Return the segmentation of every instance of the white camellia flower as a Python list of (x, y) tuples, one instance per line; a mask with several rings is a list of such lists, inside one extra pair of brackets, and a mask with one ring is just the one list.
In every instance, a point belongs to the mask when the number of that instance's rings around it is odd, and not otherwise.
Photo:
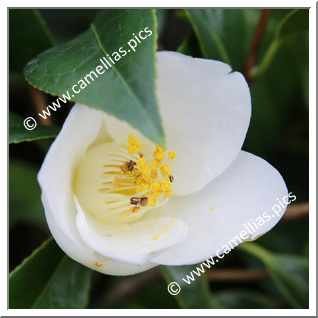
[(251, 101), (249, 89), (244, 77), (222, 62), (188, 57), (174, 52), (159, 52), (157, 56), (157, 92), (160, 112), (166, 137), (167, 151), (153, 144), (128, 124), (97, 110), (81, 105), (75, 105), (67, 118), (61, 131), (52, 145), (39, 172), (38, 178), (42, 191), (42, 199), (49, 228), (57, 243), (72, 259), (102, 273), (113, 275), (129, 275), (144, 271), (158, 265), (181, 265), (198, 263), (223, 251), (225, 244), (240, 234), (245, 223), (258, 220), (266, 210), (269, 216), (248, 239), (252, 240), (271, 229), (279, 220), (286, 208), (277, 216), (270, 213), (272, 206), (288, 194), (284, 181), (276, 169), (262, 159), (241, 150), (249, 125), (251, 113)]

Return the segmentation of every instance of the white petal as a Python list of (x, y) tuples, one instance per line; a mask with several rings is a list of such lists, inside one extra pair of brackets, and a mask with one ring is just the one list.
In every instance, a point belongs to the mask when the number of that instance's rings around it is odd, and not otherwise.
[[(194, 264), (221, 253), (222, 255), (230, 241), (234, 249), (235, 245), (233, 238), (239, 244), (246, 239), (254, 239), (270, 230), (280, 219), (285, 211), (287, 203), (276, 216), (272, 208), (276, 203), (279, 207), (279, 202), (288, 199), (288, 192), (284, 181), (279, 172), (264, 160), (251, 154), (241, 151), (239, 155), (226, 171), (202, 190), (187, 197), (173, 197), (165, 207), (154, 210), (151, 216), (145, 217), (172, 216), (182, 219), (189, 225), (189, 234), (187, 239), (156, 257), (150, 261), (160, 264), (173, 265)], [(248, 226), (248, 221), (252, 227)], [(247, 232), (249, 228), (251, 233)]]
[[(70, 257), (76, 261), (92, 269), (100, 272), (104, 274), (122, 276), (131, 275), (139, 273), (147, 270), (158, 265), (149, 262), (142, 264), (134, 264), (126, 263), (111, 259), (97, 253), (85, 245), (81, 238), (76, 235), (75, 239), (70, 238), (61, 230), (59, 226), (52, 217), (52, 210), (50, 213), (46, 213), (48, 225), (52, 233), (54, 233), (54, 238), (62, 250)], [(51, 208), (46, 206), (46, 210)]]
[(73, 197), (72, 181), (73, 177), (73, 170), (90, 145), (98, 143), (100, 141), (109, 141), (110, 139), (106, 132), (105, 127), (102, 127), (102, 112), (80, 105), (75, 105), (66, 120), (60, 133), (53, 143), (48, 152), (38, 175), (38, 180), (42, 190), (42, 200), (45, 211), (47, 221), (51, 232), (57, 243), (68, 256), (80, 263), (88, 267), (103, 273), (111, 275), (132, 275), (149, 269), (156, 266), (156, 264), (148, 263), (140, 265), (124, 263), (104, 257), (88, 247), (79, 235), (76, 225), (76, 210)]
[(86, 218), (85, 214), (76, 199), (75, 200), (78, 212), (76, 222), (80, 235), (87, 245), (100, 254), (120, 261), (138, 264), (143, 264), (166, 249), (185, 239), (188, 233), (188, 226), (182, 221), (175, 218), (167, 217), (161, 217), (145, 221), (142, 220), (134, 223), (126, 224), (111, 224), (99, 222), (95, 223)]
[(135, 264), (120, 262), (119, 261), (104, 257), (98, 254), (98, 256), (96, 256), (97, 261), (94, 262), (94, 266), (88, 266), (91, 268), (104, 274), (110, 275), (121, 276), (125, 276), (137, 274), (148, 270), (152, 268), (157, 266), (157, 264), (155, 264), (148, 262), (144, 264)]
[[(175, 161), (171, 162), (171, 170), (175, 178), (173, 189), (176, 195), (186, 195), (201, 189), (213, 179), (225, 170), (238, 154), (244, 141), (251, 115), (251, 102), (249, 88), (243, 76), (239, 72), (230, 73), (231, 69), (227, 64), (217, 61), (193, 58), (174, 52), (158, 52), (157, 57), (157, 93), (161, 115), (166, 136), (168, 150), (176, 150), (178, 155)], [(133, 131), (130, 125), (109, 116), (105, 116), (106, 122), (113, 139), (119, 142), (126, 139), (129, 132)]]
[(99, 112), (81, 105), (74, 106), (66, 120), (61, 131), (51, 146), (46, 156), (38, 175), (38, 179), (42, 192), (43, 203), (46, 215), (50, 214), (50, 218), (53, 219), (60, 229), (68, 237), (73, 240), (74, 236), (77, 231), (75, 223), (76, 210), (74, 205), (72, 184), (74, 170), (77, 164), (82, 157), (89, 146), (97, 137), (101, 127), (102, 122), (99, 115)]

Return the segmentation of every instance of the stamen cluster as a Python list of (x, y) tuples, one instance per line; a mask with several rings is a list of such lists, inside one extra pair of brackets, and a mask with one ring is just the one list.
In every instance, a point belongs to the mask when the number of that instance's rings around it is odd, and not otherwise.
[[(127, 177), (132, 179), (133, 184), (136, 186), (135, 190), (137, 194), (143, 193), (141, 196), (131, 197), (130, 204), (144, 206), (148, 205), (152, 207), (156, 206), (158, 199), (163, 195), (170, 198), (173, 194), (172, 186), (171, 185), (174, 179), (170, 171), (170, 164), (163, 164), (165, 157), (165, 149), (159, 146), (156, 146), (151, 163), (147, 162), (141, 150), (142, 148), (142, 142), (136, 138), (134, 134), (130, 133), (129, 135), (127, 149), (128, 153), (133, 156), (136, 160), (131, 160), (126, 162), (120, 166), (120, 172)], [(170, 151), (167, 156), (168, 159), (173, 160), (176, 158), (177, 152), (173, 151)], [(121, 180), (117, 177), (115, 177), (113, 183), (116, 186), (120, 186)], [(137, 211), (136, 206), (133, 211)], [(135, 155), (139, 156), (136, 159)]]

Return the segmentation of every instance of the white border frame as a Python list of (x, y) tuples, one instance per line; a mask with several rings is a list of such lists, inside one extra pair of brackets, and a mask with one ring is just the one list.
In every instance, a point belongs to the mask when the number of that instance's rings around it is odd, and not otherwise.
[[(310, 8), (309, 57), (310, 68), (309, 81), (309, 137), (309, 166), (310, 172), (309, 176), (310, 184), (309, 192), (310, 220), (309, 224), (310, 250), (309, 258), (310, 270), (310, 305), (309, 309), (247, 309), (231, 309), (194, 309), (190, 310), (182, 309), (134, 309), (84, 309), (69, 310), (31, 309), (25, 310), (7, 309), (8, 290), (6, 284), (1, 285), (1, 300), (0, 310), (1, 316), (104, 316), (108, 315), (119, 316), (123, 315), (136, 316), (164, 316), (168, 315), (177, 316), (225, 316), (229, 315), (244, 316), (316, 316), (316, 191), (316, 68), (316, 19), (317, 5), (315, 1), (289, 1), (273, 0), (256, 2), (243, 0), (239, 2), (240, 6), (237, 6), (238, 2), (232, 1), (207, 1), (197, 0), (192, 2), (188, 1), (161, 0), (151, 2), (151, 8), (185, 8), (189, 7), (196, 8), (200, 7), (207, 8), (223, 8), (227, 7), (236, 8)], [(90, 0), (90, 7), (79, 7), (79, 1), (57, 0), (48, 4), (38, 0), (28, 1), (5, 1), (1, 3), (1, 32), (3, 41), (8, 42), (8, 19), (8, 8), (20, 7), (31, 8), (102, 8), (109, 4), (102, 1)], [(2, 218), (6, 218), (1, 223), (1, 239), (3, 251), (8, 250), (8, 237), (7, 220), (4, 212), (8, 208), (6, 203), (8, 196), (7, 180), (2, 178), (3, 187), (1, 203), (2, 207)], [(135, 0), (132, 7), (129, 1), (118, 1), (114, 2), (117, 6), (107, 6), (107, 8), (117, 8), (121, 7), (135, 8), (149, 8), (149, 1), (143, 1)], [(7, 123), (0, 126), (3, 146), (7, 151), (7, 159), (2, 155), (2, 169), (8, 165), (8, 149), (7, 140), (2, 136), (7, 136)], [(8, 50), (6, 50), (1, 62), (1, 74), (8, 74)], [(1, 261), (1, 268), (2, 283), (7, 281), (7, 262)], [(0, 110), (3, 123), (7, 120), (7, 111), (3, 105)], [(2, 86), (3, 96), (7, 96), (8, 105), (8, 82)], [(4, 171), (2, 175), (7, 175)]]

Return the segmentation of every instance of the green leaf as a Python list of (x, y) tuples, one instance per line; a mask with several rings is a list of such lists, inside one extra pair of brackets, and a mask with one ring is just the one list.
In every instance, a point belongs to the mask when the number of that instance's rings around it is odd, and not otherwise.
[[(90, 308), (97, 308), (130, 309), (134, 308), (145, 309), (177, 309), (179, 306), (176, 298), (171, 296), (167, 291), (167, 284), (160, 274), (159, 267), (145, 272), (130, 276), (111, 276), (105, 277), (105, 275), (97, 273), (95, 278), (104, 289), (90, 301)], [(160, 295), (160, 301), (158, 301), (158, 295)]]
[(26, 63), (32, 58), (44, 50), (50, 48), (54, 43), (54, 42), (38, 10), (30, 9), (9, 9), (9, 51), (10, 69), (21, 72)]
[[(253, 111), (251, 122), (244, 145), (244, 149), (257, 155), (263, 157), (272, 154), (267, 160), (273, 160), (273, 154), (286, 148), (289, 143), (295, 149), (295, 140), (289, 136), (287, 139), (286, 131), (294, 131), (300, 114), (304, 112), (303, 97), (308, 91), (304, 95), (303, 84), (301, 77), (304, 68), (308, 67), (308, 34), (302, 33), (296, 36), (292, 36), (287, 39), (276, 53), (275, 58), (271, 63), (265, 73), (259, 75), (257, 79), (254, 77), (250, 88), (252, 97)], [(291, 173), (284, 173), (283, 169), (287, 169), (289, 159), (283, 163), (282, 159), (292, 154), (281, 154), (281, 157), (275, 162), (271, 162), (282, 174), (288, 178)], [(269, 45), (277, 28), (278, 21), (282, 21), (280, 16), (272, 20), (271, 28), (268, 29), (268, 37), (266, 41)], [(291, 186), (290, 182), (295, 181), (295, 169), (291, 164), (293, 178), (284, 181)], [(299, 185), (298, 179), (295, 192), (299, 193), (304, 187)], [(274, 10), (272, 18), (275, 17), (276, 12)]]
[(199, 45), (195, 35), (194, 32), (191, 32), (184, 40), (178, 48), (177, 51), (183, 54), (188, 55), (194, 57), (202, 57), (202, 53), (201, 53)]
[[(146, 136), (158, 144), (164, 146), (164, 134), (158, 109), (155, 88), (155, 56), (157, 35), (156, 30), (156, 23), (154, 10), (130, 10), (100, 10), (97, 15), (89, 30), (67, 43), (53, 48), (37, 56), (27, 64), (24, 71), (27, 81), (36, 88), (57, 96), (65, 96), (69, 99), (104, 111), (126, 121), (139, 130)], [(137, 35), (146, 29), (141, 35), (146, 38), (138, 43), (133, 34)], [(74, 90), (79, 91), (81, 84), (83, 88), (78, 94), (72, 90), (73, 85), (77, 85)], [(107, 66), (106, 61), (112, 65), (112, 67)], [(115, 64), (111, 63), (111, 57)]]
[(186, 11), (187, 15), (196, 35), (204, 57), (208, 59), (212, 59), (219, 60), (231, 65), (234, 70), (241, 70), (243, 65), (245, 53), (243, 49), (243, 45), (246, 37), (244, 10), (230, 9), (187, 9)]
[[(272, 252), (277, 253), (298, 254), (303, 248), (305, 243), (308, 242), (308, 231), (302, 230), (307, 227), (308, 229), (308, 220), (304, 219), (296, 222), (287, 222), (283, 223), (278, 226), (273, 228), (267, 235), (264, 235), (258, 239), (257, 243)], [(297, 236), (293, 234), (297, 232)], [(286, 180), (284, 181), (289, 184)]]
[(277, 29), (276, 34), (276, 38), (281, 41), (285, 39), (285, 37), (292, 35), (293, 35), (299, 32), (308, 31), (309, 29), (309, 10), (307, 9), (296, 9), (298, 10), (294, 10), (287, 15), (280, 24)]
[[(194, 282), (187, 278), (191, 275), (193, 270), (197, 271), (196, 266), (192, 265), (190, 266), (187, 265), (183, 266), (160, 266), (168, 287), (170, 283), (176, 282), (180, 286), (181, 290), (177, 295), (171, 296), (177, 299), (181, 308), (192, 309), (197, 308), (204, 309), (211, 308), (211, 297), (207, 280), (204, 274), (202, 274), (199, 276), (193, 274)], [(191, 283), (189, 284), (183, 280), (184, 279)], [(176, 286), (172, 289), (176, 290)]]
[[(9, 112), (9, 143), (18, 143), (26, 141), (32, 141), (42, 139), (54, 138), (60, 132), (60, 127), (54, 126), (50, 126), (38, 125), (32, 130), (27, 130), (24, 125), (24, 119), (18, 115), (10, 111)], [(33, 125), (32, 119), (29, 125)]]
[(234, 309), (265, 309), (278, 308), (277, 303), (273, 299), (269, 298), (263, 294), (253, 290), (245, 289), (232, 289), (234, 290), (229, 290), (218, 292), (213, 295), (213, 302), (217, 302), (221, 308)]
[(157, 27), (157, 31), (159, 37), (162, 33), (163, 33), (165, 25), (167, 18), (168, 13), (168, 9), (156, 9), (156, 13)]
[(257, 257), (263, 262), (270, 274), (273, 281), (282, 294), (292, 307), (297, 308), (309, 308), (309, 264), (307, 259), (294, 255), (274, 254), (269, 252), (255, 243), (244, 243), (239, 248)]
[(23, 261), (23, 263), (10, 273), (9, 280), (9, 309), (33, 308), (52, 309), (67, 309), (84, 308), (87, 304), (90, 285), (91, 270), (75, 262), (66, 256), (59, 248), (52, 237)]
[(17, 222), (30, 222), (38, 225), (42, 227), (46, 227), (46, 221), (42, 203), (40, 198), (41, 194), (40, 188), (37, 181), (37, 169), (33, 166), (27, 163), (20, 161), (11, 161), (9, 163), (9, 205), (10, 209), (9, 216), (9, 225), (11, 229)]
[(262, 60), (258, 66), (251, 72), (251, 78), (256, 79), (262, 75), (268, 70), (282, 45), (287, 39), (302, 32), (305, 32), (309, 30), (309, 9), (298, 9), (290, 12), (281, 22), (278, 26), (271, 44), (269, 46)]

